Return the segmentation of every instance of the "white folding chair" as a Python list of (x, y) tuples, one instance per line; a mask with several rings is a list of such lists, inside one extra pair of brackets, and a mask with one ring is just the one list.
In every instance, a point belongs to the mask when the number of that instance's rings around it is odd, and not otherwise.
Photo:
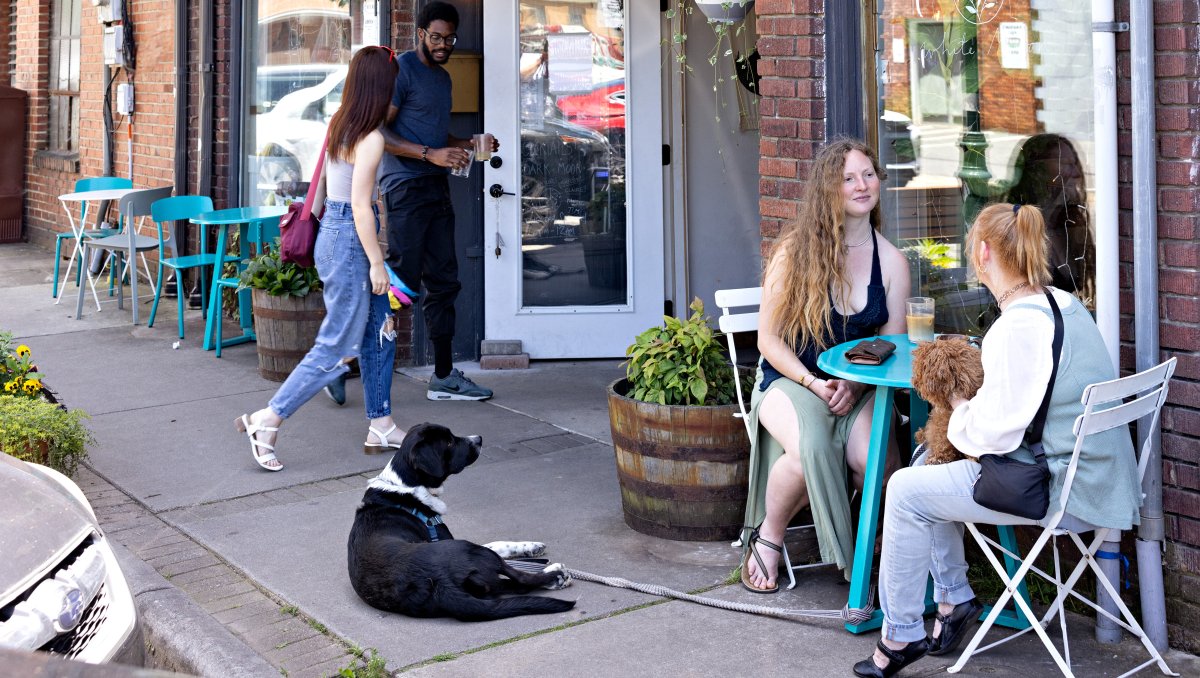
[[(718, 318), (718, 327), (726, 336), (731, 360), (736, 373), (738, 362), (734, 334), (757, 330), (759, 317), (758, 308), (761, 302), (762, 287), (717, 290), (714, 295), (717, 306), (721, 308), (722, 314)], [(740, 378), (735, 378), (735, 390), (737, 395), (739, 412), (733, 416), (741, 418), (746, 428), (748, 437), (753, 441), (755, 432), (751, 430), (747, 409), (747, 399), (743, 394)], [(793, 589), (796, 584), (794, 570), (830, 565), (822, 562), (792, 566), (785, 544), (782, 555), (789, 579), (788, 590)], [(752, 456), (749, 462), (750, 473), (754, 474), (758, 464), (757, 450), (752, 450)], [(813, 524), (788, 526), (787, 531), (791, 532), (813, 528)], [(736, 549), (743, 546), (744, 535), (732, 544)], [(730, 310), (740, 308), (752, 308), (754, 309), (735, 313)]]
[[(1167, 395), (1167, 384), (1174, 371), (1177, 360), (1173, 359), (1135, 375), (1090, 385), (1083, 392), (1084, 413), (1076, 419), (1074, 426), (1076, 442), (1066, 474), (1059, 502), (1051, 519), (1024, 558), (982, 535), (975, 524), (967, 523), (968, 529), (1005, 585), (1005, 590), (955, 664), (947, 671), (957, 673), (972, 656), (1033, 630), (1039, 637), (1064, 675), (1071, 676), (1070, 655), (1063, 604), (1068, 594), (1080, 600), (1139, 638), (1152, 658), (1121, 676), (1128, 676), (1156, 662), (1164, 675), (1179, 675), (1172, 672), (1098, 565), (1094, 555), (1114, 530), (1090, 525), (1066, 513), (1066, 508), (1084, 441), (1090, 435), (1129, 424), (1149, 416), (1152, 429), (1157, 424), (1160, 411)], [(1014, 590), (1030, 571), (1056, 586), (1058, 591), (1055, 599), (1038, 623), (981, 648), (980, 644)], [(1092, 570), (1097, 581), (1119, 608), (1121, 619), (1074, 591), (1074, 587), (1088, 567)], [(1081, 559), (1066, 581), (1061, 580), (1058, 537), (1066, 535), (1080, 551)], [(1034, 562), (1048, 542), (1052, 544), (1054, 568), (1053, 576), (1034, 566)], [(1063, 650), (1061, 655), (1046, 634), (1046, 629), (1055, 616), (1059, 616)], [(1004, 555), (1023, 561), (1011, 579), (999, 561), (993, 547)], [(1141, 449), (1137, 467), (1139, 485), (1149, 461), (1149, 436)], [(1019, 596), (1013, 599), (1029, 619), (1036, 618), (1026, 601)], [(1085, 545), (1079, 534), (1090, 531), (1095, 533), (1090, 545)]]

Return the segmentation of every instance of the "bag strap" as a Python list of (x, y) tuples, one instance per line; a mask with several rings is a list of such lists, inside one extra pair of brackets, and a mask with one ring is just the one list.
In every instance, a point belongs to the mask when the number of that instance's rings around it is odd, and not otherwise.
[(1054, 317), (1055, 324), (1052, 348), (1053, 360), (1053, 366), (1045, 394), (1033, 421), (1025, 436), (1025, 440), (1039, 463), (1044, 463), (1044, 454), (1041, 443), (1043, 429), (1048, 411), (1049, 403), (1054, 386), (1059, 365), (1059, 360), (1064, 338), (1064, 325), (1061, 312), (1051, 292), (1047, 289), (1045, 293)]
[(302, 218), (305, 220), (309, 219), (311, 215), (318, 182), (320, 178), (325, 158), (328, 141), (328, 133), (321, 148), (312, 179), (310, 183), (302, 210)]

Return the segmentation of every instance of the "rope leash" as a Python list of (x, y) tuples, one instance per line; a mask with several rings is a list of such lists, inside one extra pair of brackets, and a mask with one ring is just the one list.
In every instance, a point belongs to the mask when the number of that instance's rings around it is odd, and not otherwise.
[(862, 608), (850, 608), (848, 605), (839, 610), (807, 610), (780, 608), (727, 601), (687, 593), (656, 585), (636, 583), (619, 577), (607, 577), (568, 568), (564, 570), (574, 579), (602, 584), (608, 586), (633, 590), (652, 595), (677, 599), (726, 610), (787, 619), (793, 619), (803, 617), (841, 620), (851, 624), (861, 624), (871, 619), (875, 610), (873, 602), (874, 591), (869, 591), (866, 606)]

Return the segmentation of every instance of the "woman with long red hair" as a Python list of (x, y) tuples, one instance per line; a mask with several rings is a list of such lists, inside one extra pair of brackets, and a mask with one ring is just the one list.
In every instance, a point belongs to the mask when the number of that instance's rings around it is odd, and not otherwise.
[(391, 97), (391, 88), (383, 84), (395, 81), (398, 67), (391, 49), (373, 46), (361, 48), (351, 60), (344, 87), (342, 105), (330, 121), (327, 144), (328, 159), (314, 200), (325, 207), (313, 254), (323, 286), (326, 314), (313, 347), (264, 408), (235, 420), (235, 426), (249, 437), (255, 462), (268, 471), (283, 470), (273, 447), (280, 424), (323, 388), (344, 402), (343, 382), (351, 359), (360, 358), (368, 427), (365, 453), (387, 452), (403, 439), (391, 416), (390, 395), (396, 332), (387, 294), (390, 280), (378, 238), (376, 173), (384, 151), (384, 140), (378, 128), (384, 123)]

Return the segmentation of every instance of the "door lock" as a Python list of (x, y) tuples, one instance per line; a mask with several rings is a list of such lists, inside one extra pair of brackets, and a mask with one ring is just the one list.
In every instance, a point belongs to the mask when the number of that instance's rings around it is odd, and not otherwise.
[(491, 197), (498, 199), (505, 195), (517, 195), (513, 193), (505, 191), (503, 187), (500, 184), (496, 183), (489, 186), (488, 192)]
[(490, 159), (489, 163), (492, 168), (498, 168), (502, 167), (503, 163), (502, 158), (494, 154)]

